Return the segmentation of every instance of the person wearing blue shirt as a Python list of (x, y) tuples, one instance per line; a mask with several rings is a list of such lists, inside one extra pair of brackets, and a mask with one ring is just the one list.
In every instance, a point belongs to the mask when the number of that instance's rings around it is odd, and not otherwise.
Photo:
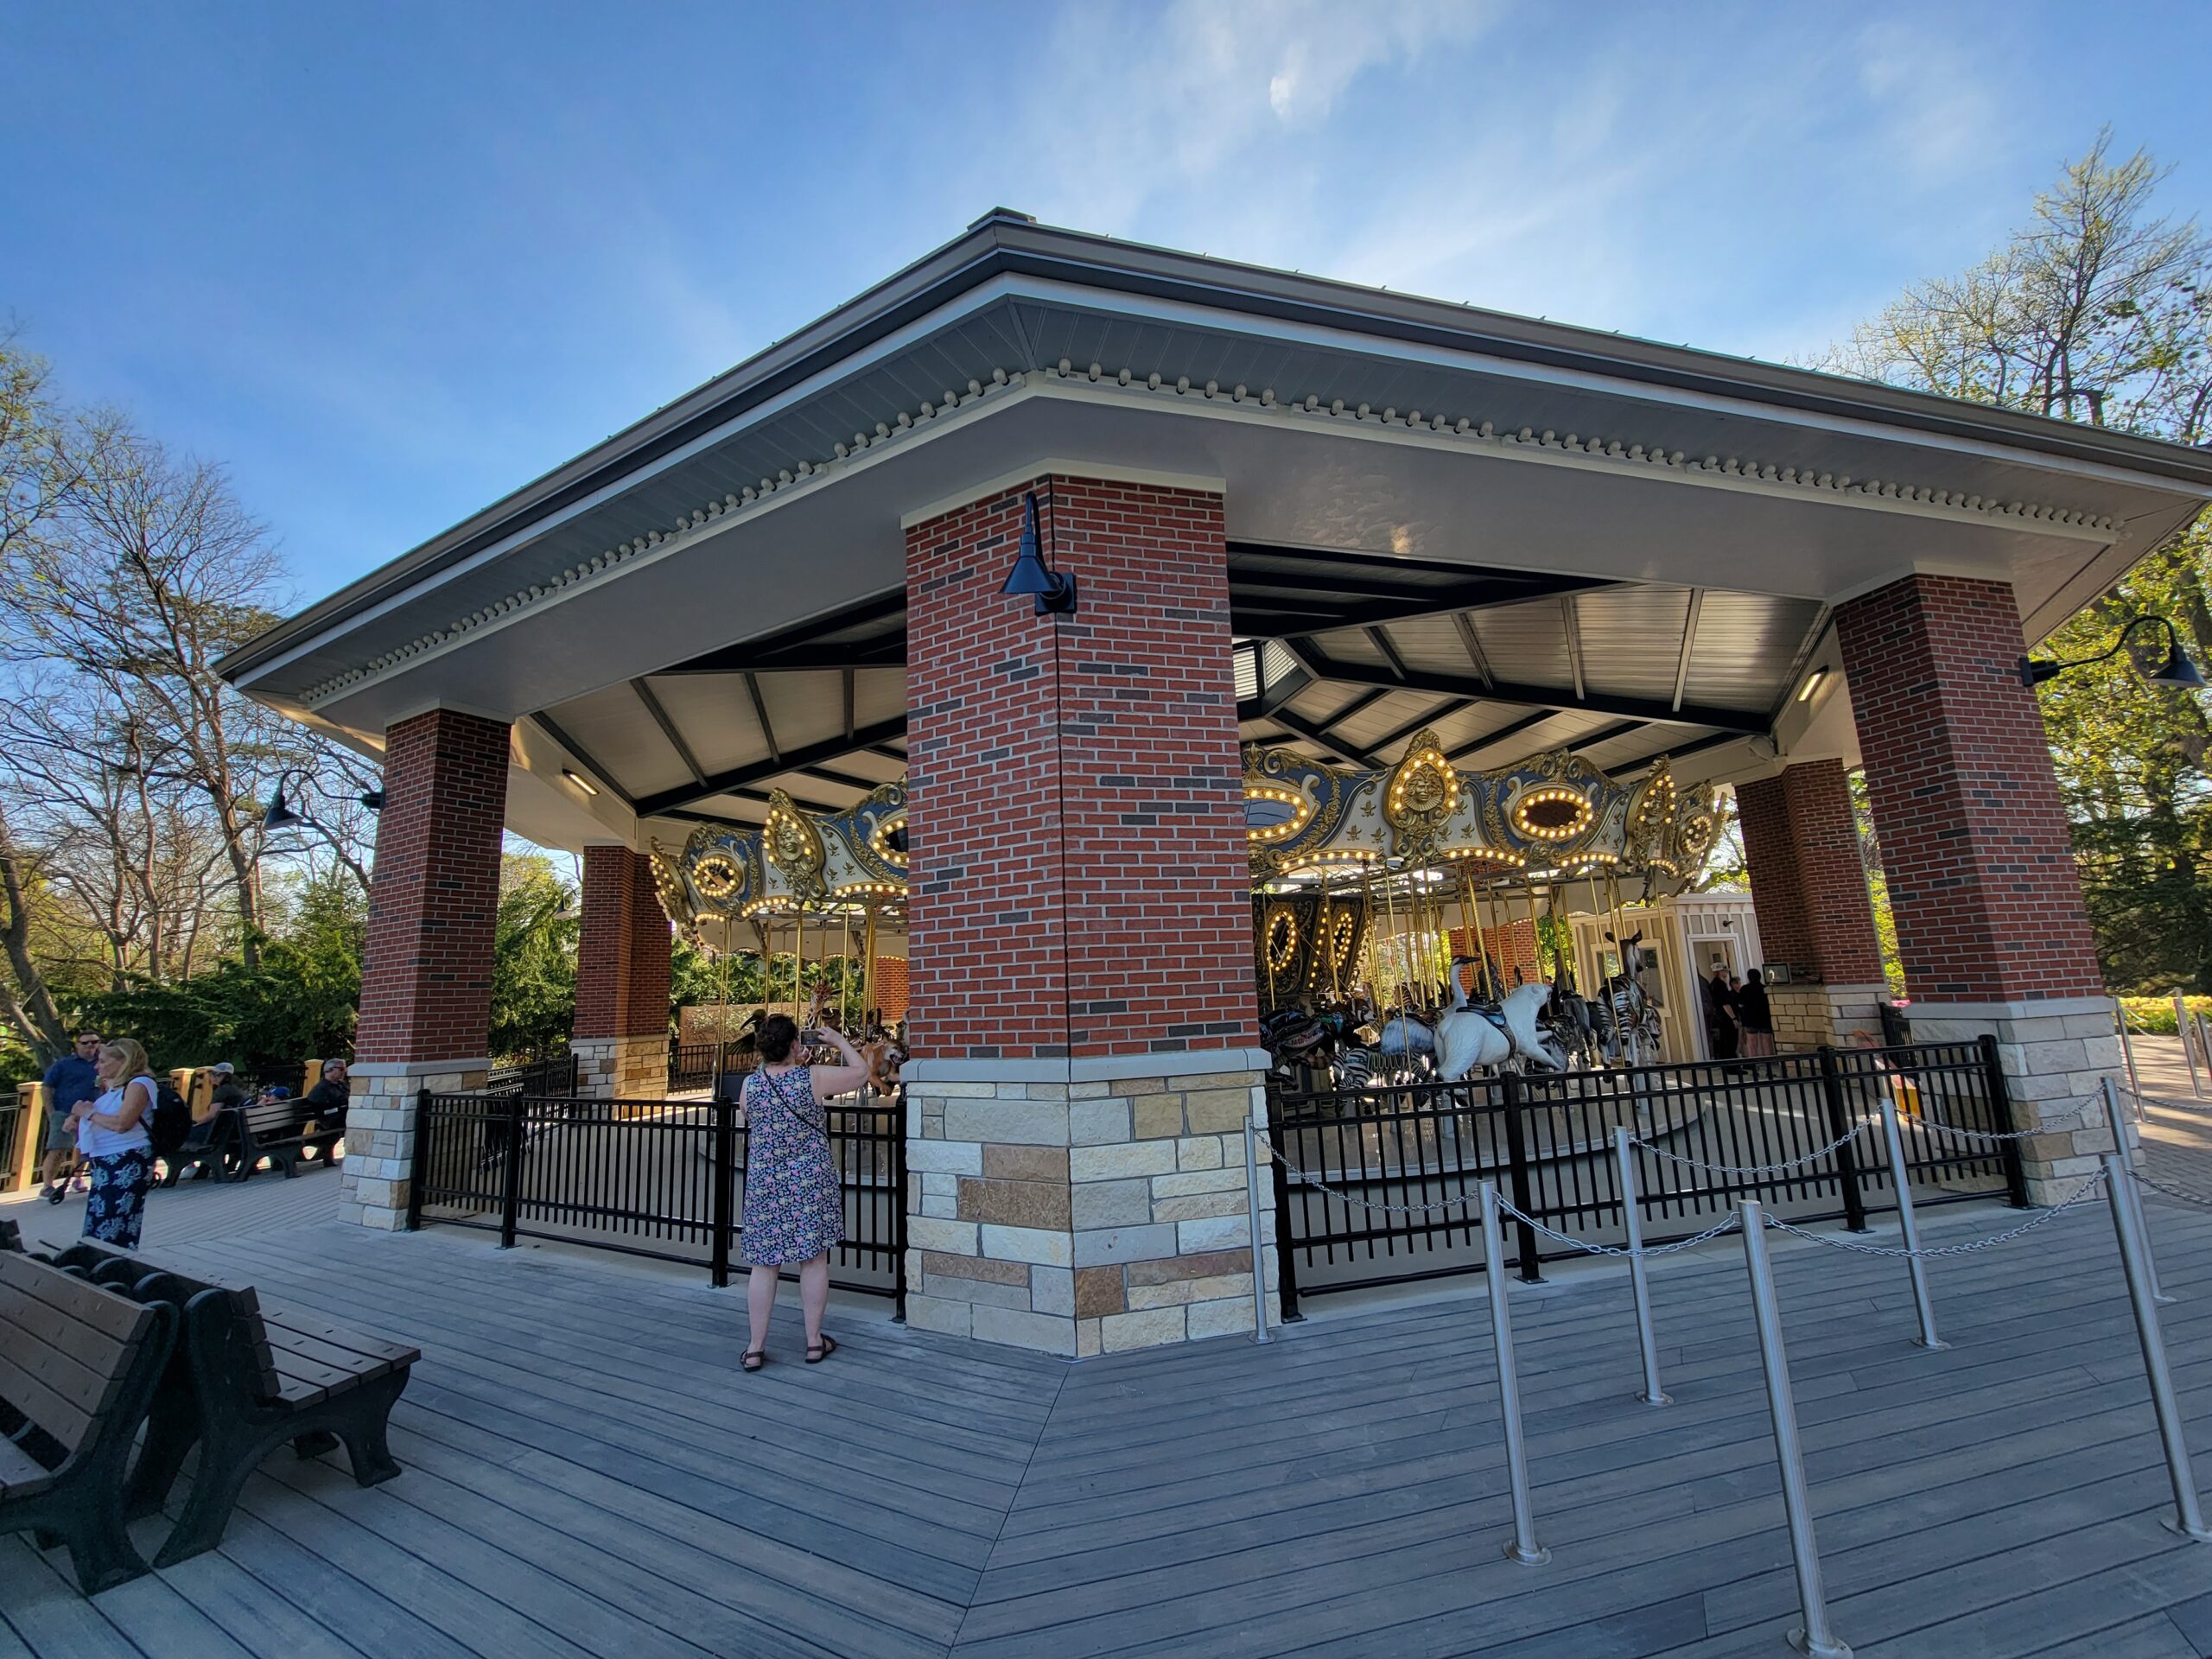
[(43, 1194), (50, 1203), (59, 1204), (65, 1196), (67, 1174), (75, 1163), (78, 1147), (69, 1116), (79, 1103), (97, 1098), (102, 1091), (97, 1077), (97, 1057), (102, 1040), (97, 1033), (79, 1033), (72, 1052), (54, 1060), (41, 1078), (47, 1090), (46, 1138), (43, 1165)]

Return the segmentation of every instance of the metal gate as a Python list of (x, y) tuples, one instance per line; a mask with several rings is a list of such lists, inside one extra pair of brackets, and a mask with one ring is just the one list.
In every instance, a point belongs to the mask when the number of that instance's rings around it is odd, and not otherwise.
[[(1626, 1241), (1613, 1130), (1625, 1126), (1639, 1142), (1638, 1207), (1648, 1243), (1689, 1236), (1725, 1217), (1741, 1197), (1756, 1197), (1790, 1220), (1840, 1219), (1860, 1230), (1868, 1214), (1895, 1208), (1878, 1137), (1860, 1134), (1886, 1097), (1897, 1106), (1916, 1205), (1997, 1196), (2027, 1203), (2016, 1144), (1971, 1141), (1946, 1128), (2009, 1134), (2012, 1122), (1993, 1037), (1976, 1042), (1821, 1050), (1749, 1059), (1326, 1090), (1269, 1090), (1279, 1275), (1286, 1318), (1303, 1295), (1482, 1271), (1478, 1185), (1494, 1179), (1515, 1208), (1546, 1226), (1602, 1243)], [(1514, 1258), (1522, 1276), (1535, 1279), (1541, 1261), (1573, 1253), (1524, 1222), (1515, 1224)]]

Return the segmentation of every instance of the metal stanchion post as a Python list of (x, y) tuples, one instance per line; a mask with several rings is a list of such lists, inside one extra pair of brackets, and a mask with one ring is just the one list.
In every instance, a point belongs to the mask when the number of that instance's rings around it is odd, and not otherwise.
[(1257, 1128), (1249, 1114), (1243, 1126), (1246, 1164), (1250, 1253), (1256, 1342), (1263, 1344), (1270, 1341), (1265, 1303), (1265, 1277), (1263, 1247), (1262, 1239), (1256, 1148)]
[(2123, 1116), (2111, 1077), (2101, 1080), (2101, 1090), (2109, 1129), (2115, 1141), (2115, 1156), (2126, 1177), (2120, 1200), (2128, 1205), (2134, 1216), (2139, 1233), (2143, 1241), (2142, 1258), (2150, 1294), (2156, 1302), (2171, 1303), (2177, 1300), (2164, 1292), (2158, 1276), (2139, 1184), (2134, 1179), (2134, 1166)]
[(1919, 1329), (1916, 1344), (1929, 1350), (1942, 1350), (1949, 1346), (1937, 1338), (1933, 1323), (1931, 1300), (1924, 1268), (1918, 1254), (1920, 1245), (1910, 1185), (1910, 1176), (1894, 1099), (1884, 1097), (1880, 1109), (1893, 1188), (1896, 1197), (1902, 1243), (1908, 1252), (1907, 1262)]
[(1489, 1299), (1498, 1376), (1515, 1536), (1503, 1550), (1508, 1558), (1525, 1565), (1540, 1565), (1548, 1560), (1550, 1553), (1537, 1541), (1534, 1524), (1509, 1311), (1503, 1230), (1496, 1184), (1486, 1180), (1480, 1184), (1481, 1219), (1485, 1255), (1484, 1276)]
[(1661, 1407), (1673, 1402), (1662, 1389), (1659, 1378), (1646, 1267), (1643, 1256), (1637, 1169), (1632, 1135), (1625, 1127), (1616, 1126), (1614, 1136), (1621, 1189), (1621, 1199), (1629, 1252), (1630, 1270), (1644, 1386), (1637, 1397), (1645, 1403)]
[(2126, 1011), (2124, 1005), (2115, 997), (2114, 1005), (2117, 1027), (2120, 1043), (2125, 1067), (2130, 1080), (2131, 1094), (2134, 1100), (2137, 1122), (2143, 1122), (2142, 1086), (2128, 1033)]
[(1765, 1218), (1760, 1203), (1748, 1199), (1739, 1202), (1739, 1217), (1792, 1553), (1805, 1624), (1789, 1637), (1791, 1646), (1818, 1659), (1850, 1659), (1851, 1649), (1833, 1633), (1828, 1624), (1818, 1554), (1784, 1349), (1779, 1310), (1764, 1234)]
[(2204, 1093), (2195, 1046), (2191, 1039), (2189, 1015), (2183, 994), (2177, 987), (2172, 993), (2172, 1001), (2177, 1018), (2177, 1032), (2190, 1075), (2193, 1097), (2202, 1098)]
[(2123, 1188), (2133, 1185), (2124, 1164), (2115, 1154), (2102, 1158), (2114, 1224), (2155, 1413), (2175, 1497), (2176, 1516), (2167, 1525), (2173, 1530), (2199, 1541), (2212, 1541), (2212, 1529), (2208, 1529), (2202, 1513), (2158, 1320), (2139, 1211), (2127, 1202)]

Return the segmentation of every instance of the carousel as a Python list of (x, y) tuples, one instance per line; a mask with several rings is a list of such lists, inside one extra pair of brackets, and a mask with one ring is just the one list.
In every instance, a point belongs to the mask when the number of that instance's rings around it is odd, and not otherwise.
[[(1433, 733), (1421, 731), (1390, 769), (1347, 770), (1278, 747), (1247, 747), (1243, 779), (1263, 1041), (1281, 1068), (1355, 1088), (1373, 1078), (1457, 1080), (1475, 1071), (1638, 1065), (1658, 1059), (1658, 1019), (1630, 916), (1695, 881), (1721, 823), (1712, 788), (1679, 789), (1664, 759), (1633, 784), (1617, 783), (1573, 753), (1559, 750), (1494, 772), (1455, 770)], [(1579, 913), (1605, 918), (1597, 984), (1576, 984), (1569, 918)]]
[[(799, 1022), (849, 1018), (846, 1009), (826, 1007), (806, 990), (809, 964), (861, 963), (856, 1043), (868, 1058), (878, 1090), (891, 1093), (906, 1052), (903, 976), (892, 1007), (878, 978), (887, 966), (905, 964), (907, 798), (903, 782), (881, 785), (846, 811), (823, 814), (802, 810), (780, 790), (773, 792), (761, 827), (703, 822), (673, 852), (655, 839), (650, 855), (658, 900), (679, 935), (721, 963), (727, 1007), (729, 964), (740, 955), (754, 954), (764, 966), (765, 1006), (752, 1015), (753, 1023), (780, 1003)], [(741, 1044), (749, 1039), (749, 1029), (723, 1033)]]

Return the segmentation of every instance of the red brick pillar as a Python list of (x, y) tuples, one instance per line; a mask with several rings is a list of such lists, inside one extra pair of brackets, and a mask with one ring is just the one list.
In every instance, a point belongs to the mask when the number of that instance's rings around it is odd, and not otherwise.
[[(1916, 575), (1839, 607), (1836, 621), (1917, 1039), (1941, 1040), (1995, 1033), (2023, 1127), (2073, 1117), (2120, 1058), (2037, 701), (2018, 677), (2024, 638), (2012, 591), (2005, 583)], [(2100, 1134), (2055, 1132), (2029, 1143), (2031, 1175), (2054, 1191), (2091, 1170)]]
[(908, 530), (910, 785), (910, 1197), (909, 1320), (928, 1327), (1075, 1355), (1250, 1329), (1252, 1252), (1243, 1193), (1241, 1124), (1263, 1100), (1232, 664), (1223, 504), (1216, 495), (1056, 477), (1036, 481), (1046, 557), (1080, 583), (1076, 615), (1038, 618), (1029, 601), (999, 594), (1022, 534), (1024, 489), (1007, 491)]
[(1882, 964), (1847, 774), (1840, 760), (1794, 764), (1776, 777), (1738, 785), (1735, 794), (1764, 963), (1786, 967), (1789, 982), (1769, 988), (1778, 1046), (1786, 1049), (1850, 1041), (1857, 1032), (1879, 1035), (1878, 1001), (1885, 993)]
[(584, 851), (578, 952), (577, 1000), (571, 1046), (576, 1063), (578, 1093), (601, 1098), (658, 1099), (665, 1092), (672, 936), (655, 890), (650, 859), (619, 844), (592, 844)]
[(396, 1228), (404, 1220), (413, 1150), (416, 1091), (481, 1088), (487, 1067), (493, 946), (510, 739), (508, 725), (456, 711), (435, 710), (404, 721), (386, 732), (383, 806), (378, 829), (341, 1192), (341, 1212), (372, 1227)]

